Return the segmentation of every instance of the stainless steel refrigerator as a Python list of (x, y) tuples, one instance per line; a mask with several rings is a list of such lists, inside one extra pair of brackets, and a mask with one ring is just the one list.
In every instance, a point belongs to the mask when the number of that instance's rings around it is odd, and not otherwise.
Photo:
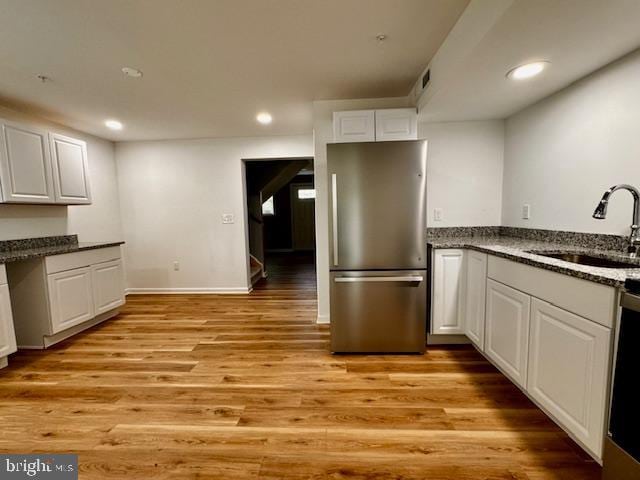
[(330, 277), (331, 348), (333, 352), (425, 352), (427, 305), (426, 188), (426, 141), (380, 142), (328, 144), (327, 151), (329, 187)]

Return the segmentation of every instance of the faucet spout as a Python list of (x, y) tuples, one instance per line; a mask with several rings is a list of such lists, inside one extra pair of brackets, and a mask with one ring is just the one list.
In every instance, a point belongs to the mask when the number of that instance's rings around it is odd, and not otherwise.
[(636, 188), (627, 184), (619, 184), (613, 186), (606, 191), (604, 193), (593, 214), (593, 218), (600, 219), (605, 219), (607, 214), (607, 208), (611, 194), (618, 190), (626, 190), (630, 192), (634, 199), (633, 210), (633, 216), (629, 241), (629, 253), (633, 256), (635, 256), (640, 248), (640, 191)]

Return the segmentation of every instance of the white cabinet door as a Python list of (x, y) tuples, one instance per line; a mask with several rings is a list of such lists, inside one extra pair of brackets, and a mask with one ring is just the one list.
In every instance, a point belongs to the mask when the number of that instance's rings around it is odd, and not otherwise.
[(431, 334), (464, 334), (463, 317), (464, 257), (464, 251), (455, 249), (434, 250), (432, 298), (433, 302), (431, 324)]
[(402, 108), (400, 109), (375, 110), (375, 131), (376, 141), (417, 140), (417, 113), (415, 108)]
[(533, 299), (532, 305), (531, 332), (527, 388), (530, 395), (536, 400), (595, 455), (601, 459), (604, 434), (609, 360), (611, 344), (611, 330), (595, 323), (537, 299)]
[(52, 333), (56, 333), (94, 318), (94, 307), (90, 267), (85, 267), (48, 275), (48, 288), (52, 328)]
[(50, 151), (46, 131), (34, 127), (17, 124), (12, 122), (0, 121), (2, 131), (0, 137), (0, 180), (2, 192), (2, 201), (9, 203), (53, 203), (55, 199), (53, 190)]
[(91, 204), (86, 142), (61, 135), (50, 133), (50, 140), (53, 174), (53, 180), (56, 203), (65, 204)]
[(466, 257), (465, 293), (464, 314), (465, 318), (464, 322), (465, 334), (480, 350), (484, 350), (485, 314), (487, 270), (487, 255), (482, 253), (471, 250), (466, 250)]
[(121, 260), (117, 260), (111, 261), (91, 266), (92, 274), (93, 293), (94, 303), (94, 312), (96, 316), (109, 311), (122, 305), (125, 303), (124, 288), (124, 276)]
[(334, 112), (333, 117), (334, 143), (357, 142), (371, 142), (375, 141), (375, 110), (362, 110), (360, 111), (348, 111)]
[(17, 350), (10, 298), (8, 284), (4, 284), (0, 286), (0, 358), (5, 357)]
[(487, 278), (485, 353), (508, 376), (517, 384), (524, 388), (526, 384), (530, 312), (531, 297), (521, 292)]

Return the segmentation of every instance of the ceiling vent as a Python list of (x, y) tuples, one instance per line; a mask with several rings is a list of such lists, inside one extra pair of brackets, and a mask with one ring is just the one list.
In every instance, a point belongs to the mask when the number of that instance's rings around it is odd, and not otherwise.
[(410, 94), (413, 103), (417, 105), (420, 99), (429, 86), (431, 79), (431, 73), (430, 66), (427, 66), (415, 83), (413, 88)]
[(430, 69), (428, 69), (424, 74), (422, 77), (422, 90), (424, 91), (426, 88), (430, 80)]

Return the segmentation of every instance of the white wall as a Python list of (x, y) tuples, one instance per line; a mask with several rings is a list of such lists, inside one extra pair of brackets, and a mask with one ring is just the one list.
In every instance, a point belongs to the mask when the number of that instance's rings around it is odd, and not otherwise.
[[(264, 137), (135, 142), (118, 143), (116, 149), (124, 235), (127, 242), (125, 250), (128, 282), (131, 291), (159, 291), (246, 292), (248, 286), (246, 208), (243, 193), (244, 178), (243, 159), (302, 157), (313, 156), (312, 136)], [(235, 224), (222, 224), (221, 216), (224, 212), (235, 214)], [(180, 271), (173, 271), (173, 261), (180, 262)]]
[[(616, 183), (630, 183), (640, 188), (640, 51), (636, 51), (570, 86), (509, 118), (506, 123), (504, 192), (503, 197), (503, 224), (509, 226), (620, 234), (628, 235), (632, 209), (631, 196), (625, 192), (616, 192), (611, 200), (608, 219), (598, 221), (590, 217), (604, 190)], [(521, 208), (524, 203), (531, 204), (531, 220), (521, 220)]]
[(58, 125), (29, 114), (22, 113), (0, 105), (0, 118), (41, 125), (49, 130), (85, 140), (87, 144), (91, 190), (93, 204), (84, 206), (50, 206), (10, 205), (0, 204), (0, 240), (55, 235), (78, 234), (80, 241), (99, 241), (122, 240), (122, 235), (114, 147), (112, 142)]
[[(504, 122), (500, 120), (467, 122), (431, 123), (419, 122), (418, 137), (428, 140), (427, 183), (427, 226), (432, 227), (475, 226), (491, 226), (500, 225), (501, 217), (504, 139)], [(442, 221), (434, 221), (434, 208), (442, 209)]]

